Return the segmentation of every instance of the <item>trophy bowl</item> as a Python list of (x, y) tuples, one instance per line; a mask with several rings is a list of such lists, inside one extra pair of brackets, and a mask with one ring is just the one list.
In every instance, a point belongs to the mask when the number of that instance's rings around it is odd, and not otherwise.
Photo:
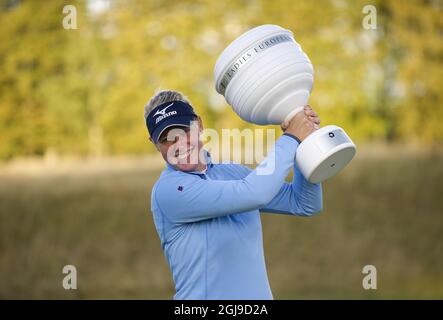
[[(303, 106), (308, 103), (313, 84), (313, 65), (306, 54), (295, 40), (292, 32), (277, 25), (261, 25), (246, 32), (233, 41), (221, 54), (218, 58), (214, 68), (215, 87), (218, 93), (224, 96), (227, 102), (242, 119), (248, 122), (260, 125), (280, 124), (285, 121), (289, 120), (297, 113), (303, 110)], [(299, 145), (296, 156), (296, 162), (303, 175), (312, 183), (317, 183), (332, 177), (347, 165), (355, 155), (356, 149), (355, 145), (342, 128), (334, 125), (330, 125), (321, 128), (312, 133)]]

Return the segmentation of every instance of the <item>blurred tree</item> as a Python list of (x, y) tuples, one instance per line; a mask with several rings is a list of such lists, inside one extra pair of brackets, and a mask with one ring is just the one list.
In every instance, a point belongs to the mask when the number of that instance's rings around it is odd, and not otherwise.
[(42, 3), (38, 1), (0, 0), (0, 130), (3, 139), (0, 145), (0, 159), (31, 155), (42, 155), (50, 150), (58, 153), (92, 155), (129, 153), (134, 154), (154, 150), (148, 142), (143, 116), (143, 106), (157, 89), (171, 88), (183, 91), (191, 100), (207, 126), (217, 129), (255, 127), (241, 120), (214, 90), (213, 67), (220, 52), (240, 34), (257, 25), (269, 23), (277, 24), (292, 30), (315, 66), (315, 83), (310, 102), (320, 113), (324, 124), (333, 123), (343, 126), (355, 141), (381, 140), (426, 143), (443, 143), (443, 127), (438, 119), (443, 116), (442, 93), (442, 1), (374, 1), (378, 17), (376, 30), (365, 30), (362, 25), (366, 1), (324, 0), (318, 1), (266, 0), (189, 1), (122, 1), (92, 0), (70, 1), (77, 8), (78, 30), (65, 30), (62, 25), (64, 1), (58, 0)]
[(443, 143), (443, 125), (441, 121), (443, 114), (443, 96), (441, 88), (443, 83), (443, 1), (416, 1), (401, 2), (392, 0), (387, 2), (380, 1), (380, 5), (383, 15), (383, 21), (385, 28), (385, 44), (387, 51), (385, 57), (386, 70), (391, 72), (395, 75), (387, 85), (388, 103), (392, 103), (395, 108), (395, 138), (417, 143)]

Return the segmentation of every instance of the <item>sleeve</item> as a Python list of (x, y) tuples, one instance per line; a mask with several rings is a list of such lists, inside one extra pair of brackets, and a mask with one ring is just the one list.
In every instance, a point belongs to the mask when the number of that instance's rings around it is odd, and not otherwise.
[(293, 165), (298, 142), (289, 136), (282, 135), (276, 142), (274, 147), (267, 157), (243, 179), (235, 180), (206, 180), (194, 175), (178, 172), (169, 178), (161, 179), (153, 190), (153, 198), (159, 208), (169, 221), (176, 223), (182, 223), (193, 222), (230, 214), (262, 208), (275, 197), (284, 183), (285, 179)]
[[(323, 206), (322, 186), (320, 183), (316, 184), (311, 183), (303, 176), (295, 163), (293, 166), (294, 175), (292, 183), (284, 183), (275, 197), (268, 203), (264, 207), (260, 208), (260, 212), (304, 216), (310, 216), (321, 211)], [(245, 166), (239, 166), (241, 173), (240, 177), (243, 177), (249, 174), (252, 170)]]
[(274, 198), (262, 208), (259, 211), (265, 212), (304, 216), (310, 216), (321, 211), (322, 209), (322, 187), (321, 183), (314, 184), (310, 182), (303, 176), (295, 164), (294, 167), (294, 175), (292, 183), (284, 183), (280, 190)]

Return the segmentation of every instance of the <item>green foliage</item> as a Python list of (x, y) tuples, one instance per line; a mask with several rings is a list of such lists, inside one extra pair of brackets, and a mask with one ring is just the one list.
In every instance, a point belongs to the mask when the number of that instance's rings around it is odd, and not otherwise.
[(71, 1), (77, 10), (77, 30), (65, 30), (62, 25), (64, 1), (21, 1), (2, 0), (0, 4), (0, 128), (1, 135), (0, 160), (17, 156), (42, 155), (51, 150), (61, 154), (101, 155), (105, 154), (142, 153), (154, 150), (148, 142), (143, 116), (143, 106), (156, 89), (171, 88), (183, 91), (192, 101), (208, 127), (247, 127), (214, 90), (213, 67), (218, 55), (230, 41), (243, 32), (257, 25), (268, 23), (278, 24), (293, 31), (314, 64), (316, 76), (311, 103), (320, 114), (324, 124), (334, 123), (343, 126), (353, 139), (359, 142), (371, 140), (403, 140), (414, 143), (431, 144), (443, 142), (443, 95), (440, 89), (443, 79), (442, 5), (437, 1), (375, 1), (377, 12), (377, 30), (365, 30), (362, 26), (364, 1), (293, 1), (289, 0), (209, 1), (110, 1), (110, 6), (100, 11), (90, 9), (103, 1), (97, 0)]

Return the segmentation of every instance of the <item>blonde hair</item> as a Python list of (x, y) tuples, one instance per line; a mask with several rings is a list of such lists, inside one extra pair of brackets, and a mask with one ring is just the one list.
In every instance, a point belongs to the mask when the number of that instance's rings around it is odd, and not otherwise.
[(180, 92), (173, 90), (160, 90), (156, 92), (154, 96), (152, 96), (148, 102), (144, 107), (144, 118), (146, 119), (150, 111), (154, 109), (156, 107), (164, 103), (175, 101), (181, 101), (187, 103), (191, 105), (191, 104), (188, 98)]

